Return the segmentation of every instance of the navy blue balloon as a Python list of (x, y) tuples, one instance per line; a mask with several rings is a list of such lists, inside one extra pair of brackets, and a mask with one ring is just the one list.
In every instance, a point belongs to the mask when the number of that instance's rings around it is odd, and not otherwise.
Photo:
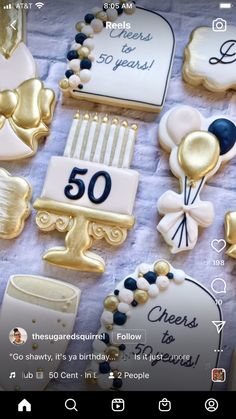
[(68, 79), (69, 78), (75, 73), (71, 70), (67, 70), (65, 73), (65, 75)]
[(157, 274), (156, 276), (155, 272), (151, 271), (149, 271), (143, 275), (144, 278), (151, 284), (152, 284), (156, 282)]
[(106, 344), (108, 344), (110, 340), (109, 335), (108, 333), (103, 333), (103, 338), (101, 340)]
[(220, 144), (220, 155), (223, 155), (227, 153), (234, 145), (236, 141), (236, 128), (235, 124), (231, 121), (225, 118), (220, 118), (216, 120), (208, 127), (208, 131), (215, 135), (218, 139)]
[(113, 320), (116, 325), (120, 325), (120, 326), (124, 324), (126, 322), (127, 318), (126, 314), (124, 313), (122, 313), (118, 311), (116, 311), (113, 316)]
[(80, 56), (78, 56), (78, 52), (75, 50), (70, 50), (67, 55), (67, 59), (70, 61), (74, 59), (76, 59)]
[(107, 362), (103, 362), (99, 364), (99, 369), (100, 373), (105, 374), (109, 373), (111, 369), (110, 366), (111, 365)]
[(82, 45), (83, 43), (87, 38), (87, 36), (83, 33), (80, 32), (76, 34), (75, 39), (76, 43), (78, 43)]
[(122, 387), (123, 384), (122, 379), (118, 378), (115, 378), (113, 381), (113, 387), (118, 389)]
[(137, 289), (137, 281), (134, 279), (130, 277), (128, 277), (124, 282), (124, 286), (125, 288), (130, 290), (133, 291)]

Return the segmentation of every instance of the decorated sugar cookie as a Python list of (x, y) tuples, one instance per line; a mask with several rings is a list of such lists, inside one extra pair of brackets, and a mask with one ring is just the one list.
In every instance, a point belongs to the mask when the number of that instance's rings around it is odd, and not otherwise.
[[(227, 22), (217, 19), (213, 23), (213, 27), (197, 27), (192, 33), (188, 44), (185, 49), (185, 55), (183, 69), (183, 77), (186, 82), (194, 86), (203, 85), (209, 90), (216, 92), (225, 91), (229, 89), (236, 89), (236, 27), (228, 25), (226, 29)], [(215, 30), (217, 24), (226, 30), (217, 31)]]
[(11, 239), (19, 236), (23, 229), (25, 221), (28, 217), (30, 213), (30, 206), (29, 202), (31, 197), (31, 188), (28, 182), (24, 178), (11, 176), (6, 170), (0, 168), (0, 238), (5, 239)]
[(59, 83), (64, 96), (70, 96), (77, 99), (81, 99), (101, 103), (122, 106), (129, 108), (158, 112), (163, 106), (171, 72), (175, 42), (174, 33), (168, 21), (158, 13), (138, 7), (131, 1), (125, 2), (121, 1), (116, 3), (116, 7), (108, 2), (102, 7), (96, 7), (86, 14), (83, 21), (77, 23), (75, 38), (71, 48), (67, 53), (67, 67), (64, 78)]
[[(0, 385), (6, 390), (20, 390), (24, 391), (41, 390), (49, 383), (49, 372), (55, 372), (59, 365), (59, 361), (55, 356), (55, 352), (64, 354), (70, 340), (60, 339), (54, 342), (53, 337), (63, 334), (71, 334), (72, 332), (80, 298), (80, 290), (76, 287), (64, 282), (49, 278), (31, 275), (22, 275), (24, 274), (10, 277), (3, 300), (0, 317), (1, 351), (1, 356), (2, 364), (1, 368)], [(27, 380), (22, 377), (22, 372), (30, 371), (33, 375), (33, 379)], [(25, 359), (16, 361), (13, 357), (9, 357), (9, 352), (18, 355), (22, 355)], [(42, 372), (44, 376), (40, 379), (36, 379), (36, 372)], [(15, 371), (15, 378), (10, 380), (9, 375), (10, 371)], [(39, 340), (34, 334), (47, 336), (44, 340)]]
[(226, 254), (231, 257), (235, 259), (236, 259), (236, 211), (232, 211), (225, 214), (225, 232), (226, 240), (231, 246), (227, 249)]
[(64, 157), (51, 157), (41, 197), (34, 202), (34, 208), (38, 210), (36, 221), (39, 228), (43, 231), (57, 230), (66, 233), (65, 248), (57, 248), (49, 250), (44, 256), (45, 261), (64, 267), (78, 270), (96, 272), (104, 272), (105, 263), (102, 258), (89, 250), (92, 246), (94, 240), (104, 239), (110, 244), (116, 246), (122, 244), (127, 236), (127, 231), (134, 225), (134, 218), (132, 214), (138, 183), (139, 173), (129, 169), (132, 158), (135, 139), (137, 131), (137, 124), (130, 125), (125, 121), (120, 121), (116, 118), (101, 117), (96, 114), (78, 114), (74, 118), (65, 149)]
[[(0, 160), (11, 160), (20, 159), (32, 156), (37, 150), (37, 143), (39, 139), (48, 135), (49, 131), (48, 125), (51, 121), (55, 104), (55, 93), (50, 89), (44, 88), (43, 82), (36, 78), (36, 69), (34, 60), (30, 52), (24, 43), (25, 35), (25, 16), (23, 10), (12, 7), (11, 9), (0, 9), (1, 26), (0, 47)], [(15, 30), (9, 25), (15, 20)]]
[(170, 168), (174, 175), (179, 179), (181, 192), (179, 194), (173, 191), (167, 191), (159, 198), (157, 206), (159, 214), (163, 216), (157, 227), (157, 229), (171, 248), (171, 253), (176, 253), (194, 248), (198, 238), (198, 226), (203, 227), (208, 227), (213, 223), (214, 217), (214, 207), (212, 203), (208, 201), (201, 201), (200, 194), (205, 182), (218, 171), (221, 165), (234, 157), (236, 153), (236, 127), (234, 122), (224, 116), (213, 116), (209, 118), (205, 118), (195, 109), (188, 106), (181, 106), (172, 109), (165, 114), (160, 121), (159, 134), (159, 139), (160, 143), (166, 150), (170, 152)]
[(94, 372), (97, 385), (103, 389), (138, 390), (172, 391), (179, 390), (208, 390), (212, 389), (211, 369), (217, 367), (219, 354), (213, 350), (221, 347), (222, 331), (218, 334), (212, 323), (212, 319), (217, 321), (222, 320), (221, 311), (213, 295), (198, 282), (186, 274), (183, 270), (174, 268), (166, 260), (159, 260), (152, 264), (141, 264), (135, 270), (116, 286), (115, 290), (104, 301), (104, 310), (101, 317), (101, 327), (99, 331), (102, 335), (101, 340), (94, 340), (93, 347), (95, 354), (103, 354), (104, 359), (98, 362), (94, 361), (88, 366), (89, 371)]

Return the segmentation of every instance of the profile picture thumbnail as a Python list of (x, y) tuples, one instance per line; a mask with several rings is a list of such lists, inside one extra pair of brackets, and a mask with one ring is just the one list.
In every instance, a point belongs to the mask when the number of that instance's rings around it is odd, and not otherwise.
[(17, 345), (22, 345), (26, 343), (27, 339), (27, 334), (26, 330), (20, 327), (16, 327), (12, 329), (9, 334), (9, 339), (12, 344)]

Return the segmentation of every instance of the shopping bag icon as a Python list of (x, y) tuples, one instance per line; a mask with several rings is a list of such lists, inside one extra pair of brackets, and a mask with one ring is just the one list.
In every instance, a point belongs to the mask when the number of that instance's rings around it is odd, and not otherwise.
[(164, 398), (161, 400), (160, 400), (158, 405), (159, 411), (163, 412), (167, 412), (171, 410), (171, 403), (168, 399)]

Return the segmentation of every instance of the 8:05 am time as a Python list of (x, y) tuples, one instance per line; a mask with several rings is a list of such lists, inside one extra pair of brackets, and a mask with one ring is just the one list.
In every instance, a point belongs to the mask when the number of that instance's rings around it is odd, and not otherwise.
[(116, 2), (110, 2), (104, 3), (103, 8), (105, 12), (108, 9), (114, 9), (118, 11), (120, 10), (121, 11), (125, 9), (132, 9), (132, 8), (134, 4), (132, 1), (126, 1), (122, 3)]

